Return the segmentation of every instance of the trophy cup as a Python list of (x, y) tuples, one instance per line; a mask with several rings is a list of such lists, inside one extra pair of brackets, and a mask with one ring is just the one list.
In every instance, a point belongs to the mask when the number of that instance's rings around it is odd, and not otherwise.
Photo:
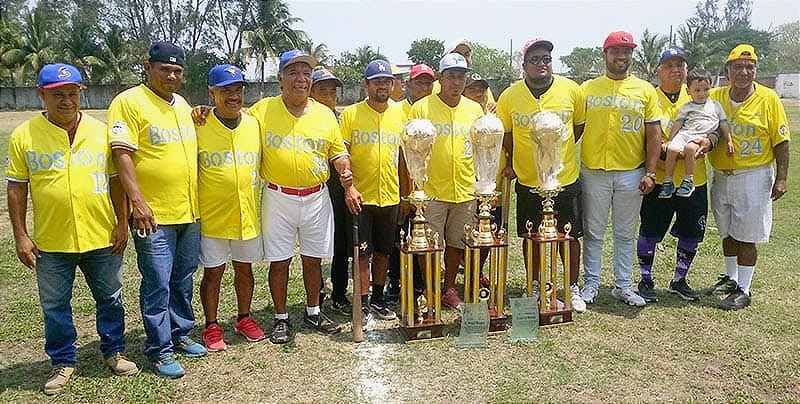
[[(569, 139), (569, 131), (557, 113), (547, 111), (543, 111), (533, 116), (533, 126), (529, 134), (537, 147), (535, 158), (538, 174), (539, 188), (533, 190), (543, 198), (542, 220), (534, 233), (534, 224), (529, 221), (526, 224), (527, 233), (524, 237), (523, 243), (526, 253), (526, 265), (527, 291), (529, 296), (533, 295), (534, 285), (538, 286), (540, 325), (553, 325), (572, 321), (572, 310), (570, 299), (569, 242), (574, 239), (569, 235), (571, 224), (567, 223), (564, 227), (566, 233), (558, 233), (553, 200), (561, 190), (557, 176), (562, 169), (561, 144)], [(559, 249), (563, 252), (562, 277), (558, 277), (559, 265)], [(563, 303), (556, 298), (559, 289), (563, 290)]]
[(465, 224), (465, 303), (479, 303), (480, 295), (481, 250), (488, 252), (488, 308), (490, 316), (490, 331), (504, 331), (508, 324), (504, 302), (507, 262), (507, 230), (492, 224), (491, 202), (501, 195), (496, 190), (497, 186), (496, 182), (504, 133), (502, 122), (494, 114), (488, 114), (475, 120), (471, 128), (471, 140), (473, 151), (473, 160), (477, 178), (472, 195), (478, 201), (479, 211), (475, 225)]
[[(441, 254), (443, 249), (439, 244), (439, 234), (432, 232), (424, 215), (425, 204), (433, 198), (426, 196), (423, 187), (428, 178), (427, 172), (437, 131), (428, 119), (413, 119), (407, 123), (401, 136), (401, 144), (413, 186), (412, 194), (402, 199), (413, 205), (416, 210), (408, 233), (401, 229), (399, 246), (400, 254), (401, 294), (400, 299), (401, 312), (400, 319), (402, 333), (407, 340), (438, 338), (442, 337), (443, 323), (441, 319)], [(413, 263), (416, 258), (423, 268), (426, 287), (424, 295), (414, 300)], [(419, 305), (415, 311), (415, 301)]]

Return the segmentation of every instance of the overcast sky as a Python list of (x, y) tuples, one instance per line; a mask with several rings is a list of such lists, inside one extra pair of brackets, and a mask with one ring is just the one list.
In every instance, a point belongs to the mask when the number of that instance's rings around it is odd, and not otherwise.
[[(570, 54), (573, 48), (601, 46), (606, 34), (621, 29), (631, 32), (637, 43), (645, 29), (665, 35), (669, 34), (671, 24), (674, 30), (694, 13), (695, 1), (674, 0), (670, 1), (656, 0), (561, 0), (514, 1), (506, 0), (464, 1), (328, 0), (288, 0), (292, 14), (304, 20), (295, 27), (309, 32), (315, 43), (325, 43), (332, 55), (367, 44), (378, 50), (394, 63), (408, 63), (406, 52), (413, 41), (426, 37), (445, 41), (446, 46), (458, 39), (464, 38), (498, 49), (519, 51), (526, 40), (537, 36), (545, 37), (554, 42), (554, 71), (562, 71), (558, 57)], [(800, 20), (800, 0), (753, 0), (752, 27), (766, 30), (791, 21)]]

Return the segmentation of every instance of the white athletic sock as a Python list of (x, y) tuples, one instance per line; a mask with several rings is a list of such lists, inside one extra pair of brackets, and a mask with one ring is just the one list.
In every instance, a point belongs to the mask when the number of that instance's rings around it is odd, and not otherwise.
[(289, 317), (288, 313), (276, 313), (275, 315), (275, 319), (282, 320), (288, 320), (289, 318)]
[(320, 307), (319, 306), (315, 306), (311, 307), (312, 306), (307, 306), (306, 309), (307, 314), (310, 316), (319, 315), (320, 311)]
[(738, 273), (739, 267), (737, 261), (737, 256), (724, 256), (724, 262), (727, 275), (733, 280), (738, 282)]
[(754, 266), (749, 266), (739, 265), (738, 268), (738, 281), (739, 286), (745, 294), (750, 294), (750, 288), (755, 268)]

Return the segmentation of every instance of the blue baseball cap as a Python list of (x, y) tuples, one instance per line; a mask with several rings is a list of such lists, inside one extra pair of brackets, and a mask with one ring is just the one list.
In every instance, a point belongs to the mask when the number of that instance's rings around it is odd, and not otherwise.
[(384, 60), (377, 59), (372, 61), (366, 66), (364, 74), (364, 78), (367, 80), (383, 77), (394, 78), (391, 66), (388, 62)]
[(42, 67), (39, 73), (38, 80), (38, 87), (43, 88), (53, 88), (69, 84), (74, 84), (83, 87), (81, 75), (77, 68), (68, 64), (59, 63), (55, 64), (48, 64)]
[(163, 41), (157, 41), (152, 44), (149, 50), (149, 62), (158, 62), (177, 65), (183, 67), (185, 63), (185, 57), (183, 49), (169, 42)]
[(312, 69), (316, 66), (318, 62), (314, 57), (303, 51), (298, 49), (292, 49), (281, 54), (279, 61), (279, 72), (282, 72), (285, 68), (294, 63), (303, 62), (309, 65)]
[(223, 87), (235, 83), (244, 83), (245, 81), (242, 70), (240, 68), (230, 64), (222, 64), (214, 66), (210, 71), (208, 79), (208, 85), (214, 87)]
[(673, 57), (677, 57), (681, 59), (685, 62), (687, 61), (686, 59), (684, 50), (680, 48), (676, 47), (672, 47), (663, 51), (660, 56), (659, 64), (663, 64), (669, 59)]
[(322, 81), (333, 80), (338, 88), (343, 86), (341, 81), (329, 70), (323, 67), (315, 69), (312, 73), (312, 86), (317, 83)]
[(461, 54), (455, 53), (449, 53), (442, 57), (439, 64), (439, 74), (449, 69), (458, 69), (466, 71), (471, 71), (472, 69), (467, 65), (467, 61)]

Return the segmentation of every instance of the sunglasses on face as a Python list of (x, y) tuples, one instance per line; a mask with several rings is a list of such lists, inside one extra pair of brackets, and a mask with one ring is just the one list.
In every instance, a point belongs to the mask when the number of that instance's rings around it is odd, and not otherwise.
[(539, 64), (541, 62), (545, 64), (548, 64), (552, 62), (552, 57), (547, 55), (543, 55), (545, 56), (531, 56), (527, 59), (526, 60), (527, 63), (535, 65), (535, 64)]

